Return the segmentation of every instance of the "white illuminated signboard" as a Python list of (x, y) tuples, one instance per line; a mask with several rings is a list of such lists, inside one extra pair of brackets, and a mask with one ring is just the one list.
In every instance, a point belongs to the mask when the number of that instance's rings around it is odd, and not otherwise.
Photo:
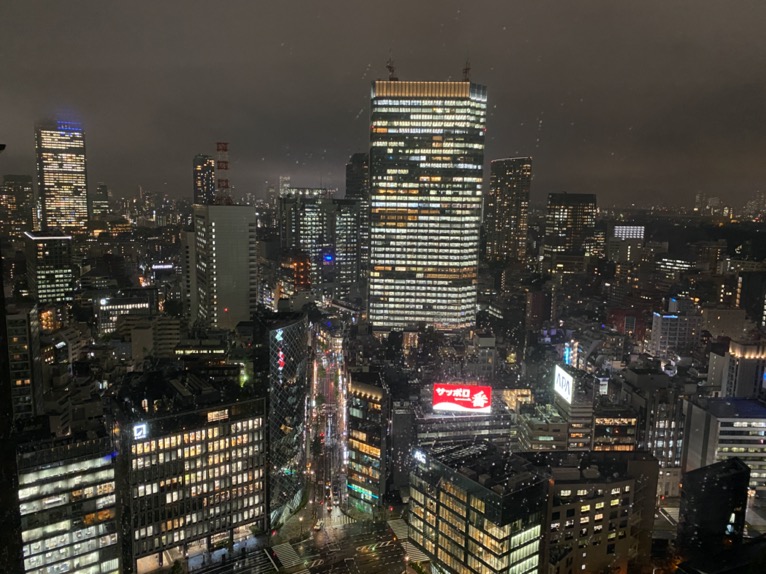
[(566, 402), (571, 404), (573, 393), (573, 377), (558, 365), (555, 368), (554, 391), (566, 401)]
[(134, 440), (139, 440), (144, 439), (148, 437), (148, 427), (147, 423), (141, 423), (133, 426), (133, 436)]

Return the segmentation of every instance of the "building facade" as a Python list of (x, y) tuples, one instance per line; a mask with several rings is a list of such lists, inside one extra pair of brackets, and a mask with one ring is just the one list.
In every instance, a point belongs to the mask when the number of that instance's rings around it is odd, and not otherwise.
[(410, 477), (410, 537), (417, 548), (427, 555), (441, 572), (468, 574), (510, 573), (517, 574), (537, 574), (543, 571), (542, 540), (548, 490), (548, 478), (521, 457), (501, 453), (484, 442), (413, 451), (414, 467)]
[(216, 184), (215, 167), (215, 159), (209, 155), (199, 154), (194, 157), (193, 164), (193, 200), (194, 204), (205, 205), (212, 205), (215, 201)]
[(582, 254), (584, 241), (594, 235), (597, 208), (596, 205), (596, 196), (591, 194), (549, 193), (548, 197), (545, 228), (544, 255), (551, 257), (555, 254), (566, 255)]
[(308, 393), (309, 335), (308, 318), (301, 313), (278, 313), (267, 315), (261, 314), (254, 316), (254, 377), (258, 392), (267, 402), (267, 435), (269, 470), (268, 483), (268, 506), (271, 526), (275, 527), (287, 520), (299, 507), (306, 484), (305, 470), (307, 455), (306, 421)]
[(233, 330), (239, 322), (250, 320), (256, 308), (258, 291), (257, 266), (257, 243), (256, 238), (257, 224), (255, 211), (251, 206), (237, 205), (194, 205), (195, 234), (195, 265), (198, 311), (198, 318), (205, 326)]
[(5, 175), (0, 190), (0, 234), (17, 239), (22, 239), (23, 233), (33, 229), (33, 215), (35, 207), (32, 182), (32, 177), (24, 175)]
[(369, 513), (381, 505), (388, 475), (387, 460), (387, 439), (389, 427), (390, 409), (388, 393), (382, 384), (382, 379), (378, 373), (352, 373), (348, 391), (347, 403), (348, 413), (348, 460), (347, 483), (349, 504), (362, 512)]
[(72, 255), (72, 236), (53, 231), (25, 232), (27, 273), (27, 278), (31, 296), (41, 305), (70, 303), (73, 299), (74, 285), (74, 273)]
[(256, 534), (267, 532), (265, 414), (264, 400), (250, 397), (235, 381), (214, 382), (193, 376), (184, 377), (176, 373), (140, 375), (120, 387), (113, 428), (118, 440), (118, 492), (125, 543), (123, 547), (123, 571), (127, 573), (150, 572), (180, 562), (200, 560), (205, 555), (224, 548), (231, 551)]
[(484, 220), (486, 235), (486, 257), (488, 261), (506, 263), (516, 261), (522, 262), (526, 260), (528, 221), (529, 197), (532, 175), (532, 158), (527, 157), (492, 160), (491, 165), (490, 186), (485, 205)]
[(27, 574), (44, 574), (70, 572), (81, 574), (121, 574), (120, 544), (121, 534), (116, 494), (116, 466), (112, 441), (103, 431), (100, 436), (76, 437), (58, 440), (31, 440), (20, 444), (17, 452), (19, 512), (21, 516), (21, 536), (23, 547), (23, 572)]
[(371, 179), (369, 317), (375, 331), (386, 331), (425, 324), (444, 330), (465, 328), (474, 325), (476, 309), (479, 232), (482, 207), (482, 174), (486, 119), (486, 87), (469, 82), (432, 82), (376, 81), (372, 86), (370, 173)]
[(88, 215), (86, 156), (84, 131), (80, 123), (64, 121), (40, 122), (35, 127), (35, 137), (37, 164), (38, 191), (42, 208), (42, 228), (59, 228), (69, 233), (81, 233), (85, 232)]

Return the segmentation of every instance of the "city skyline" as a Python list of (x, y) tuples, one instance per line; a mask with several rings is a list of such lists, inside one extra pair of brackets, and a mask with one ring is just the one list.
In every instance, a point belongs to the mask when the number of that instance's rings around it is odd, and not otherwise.
[[(766, 55), (759, 42), (760, 4), (748, 3), (734, 14), (713, 3), (695, 3), (693, 7), (648, 5), (620, 7), (597, 1), (568, 6), (496, 4), (469, 13), (458, 3), (444, 4), (440, 13), (395, 2), (389, 6), (395, 29), (345, 2), (291, 13), (288, 8), (237, 5), (217, 17), (228, 34), (210, 34), (208, 40), (193, 42), (209, 22), (204, 12), (187, 11), (177, 19), (178, 4), (164, 4), (152, 22), (119, 7), (99, 8), (47, 6), (46, 20), (60, 25), (47, 29), (30, 27), (32, 13), (24, 5), (5, 8), (5, 48), (15, 56), (5, 59), (7, 86), (1, 96), (5, 173), (33, 173), (33, 122), (49, 116), (76, 116), (88, 131), (91, 183), (106, 181), (118, 197), (134, 193), (138, 186), (183, 198), (190, 193), (189, 161), (196, 153), (212, 153), (216, 141), (231, 141), (231, 184), (241, 192), (265, 193), (265, 180), (275, 184), (279, 175), (291, 175), (296, 183), (342, 188), (344, 164), (351, 154), (366, 147), (369, 80), (386, 77), (385, 61), (392, 56), (400, 79), (459, 80), (466, 58), (472, 62), (471, 79), (489, 87), (487, 159), (532, 155), (537, 167), (531, 202), (538, 206), (550, 192), (597, 193), (605, 205), (630, 203), (630, 194), (674, 204), (690, 202), (697, 191), (730, 197), (738, 205), (759, 189), (765, 170), (757, 160), (766, 145), (764, 137), (753, 128), (764, 116), (762, 79), (753, 73)], [(342, 26), (344, 16), (356, 11), (369, 25), (364, 31)], [(426, 36), (436, 53), (423, 53), (416, 48)], [(77, 42), (66, 40), (70, 29), (79, 33)], [(125, 23), (117, 31), (111, 27), (113, 20)]]

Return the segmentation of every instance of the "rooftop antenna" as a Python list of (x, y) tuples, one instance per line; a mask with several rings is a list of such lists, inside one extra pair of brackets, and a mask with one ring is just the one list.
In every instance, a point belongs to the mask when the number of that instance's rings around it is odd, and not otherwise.
[(465, 66), (463, 69), (463, 81), (467, 81), (466, 82), (470, 81), (470, 73), (471, 67), (470, 60), (466, 58)]
[(387, 62), (386, 67), (389, 73), (389, 81), (397, 81), (398, 79), (395, 74), (395, 68), (393, 59), (390, 56)]

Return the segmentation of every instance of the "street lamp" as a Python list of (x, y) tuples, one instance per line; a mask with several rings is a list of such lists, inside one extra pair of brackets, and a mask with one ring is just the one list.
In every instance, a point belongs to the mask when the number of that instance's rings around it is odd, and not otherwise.
[(300, 529), (300, 535), (302, 538), (302, 527), (303, 517), (299, 517)]

